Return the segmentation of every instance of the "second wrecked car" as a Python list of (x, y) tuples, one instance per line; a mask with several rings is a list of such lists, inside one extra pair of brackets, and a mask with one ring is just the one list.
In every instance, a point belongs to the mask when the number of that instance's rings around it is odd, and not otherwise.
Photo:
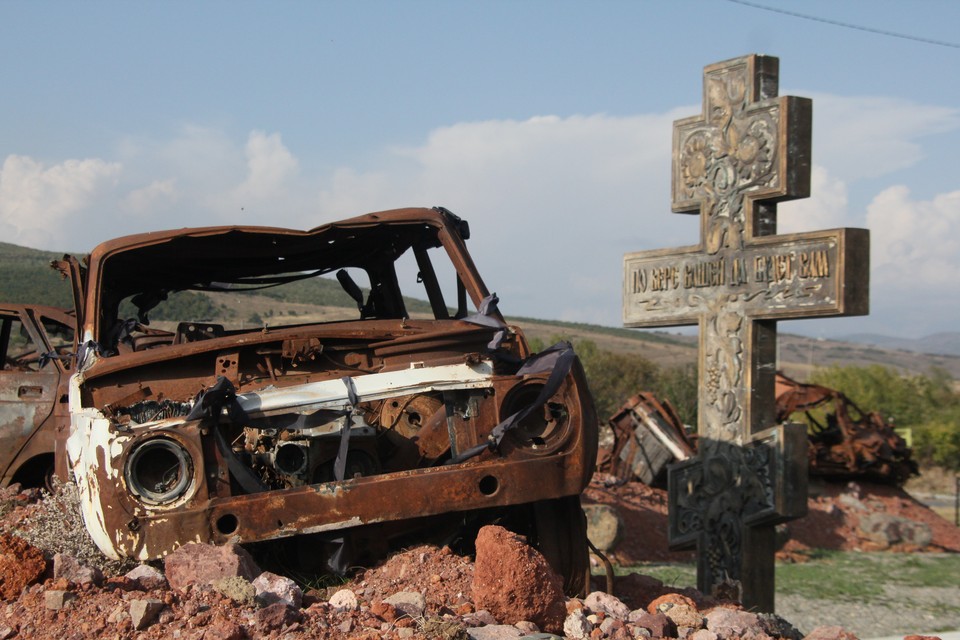
[[(68, 260), (78, 300), (81, 347), (70, 391), (72, 426), (66, 450), (80, 489), (85, 522), (97, 545), (109, 556), (153, 560), (190, 541), (253, 543), (287, 537), (340, 570), (368, 554), (411, 539), (468, 540), (479, 526), (496, 521), (528, 536), (566, 580), (567, 591), (579, 592), (587, 572), (585, 525), (578, 498), (592, 474), (597, 444), (597, 421), (579, 362), (567, 344), (532, 355), (520, 330), (506, 325), (466, 250), (467, 224), (443, 208), (379, 212), (305, 231), (257, 227), (218, 227), (151, 233), (108, 241), (91, 252), (86, 266)], [(318, 284), (332, 285), (355, 304), (352, 318), (320, 323), (301, 316), (235, 318), (228, 322), (194, 322), (186, 316), (161, 328), (148, 325), (151, 313), (184, 292), (201, 292), (219, 302), (227, 295), (249, 300), (284, 286), (309, 299)], [(410, 312), (420, 298), (424, 314)]]

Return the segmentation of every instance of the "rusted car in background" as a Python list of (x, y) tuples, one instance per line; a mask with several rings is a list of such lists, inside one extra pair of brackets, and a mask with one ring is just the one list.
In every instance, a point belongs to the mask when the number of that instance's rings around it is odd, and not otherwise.
[(888, 484), (902, 485), (911, 477), (919, 474), (919, 469), (906, 442), (878, 412), (862, 410), (842, 392), (819, 385), (797, 382), (778, 371), (776, 379), (776, 408), (778, 422), (800, 417), (808, 425), (810, 473), (831, 480), (844, 481), (861, 478)]
[(64, 310), (45, 306), (0, 303), (0, 442), (0, 487), (16, 482), (25, 487), (48, 487), (53, 474), (58, 429), (69, 425), (66, 382), (72, 367), (71, 352), (74, 346), (75, 317)]
[[(74, 282), (82, 334), (77, 373), (70, 385), (71, 434), (67, 443), (69, 462), (80, 489), (85, 522), (97, 545), (109, 556), (153, 560), (190, 541), (255, 543), (286, 538), (302, 551), (299, 562), (321, 558), (339, 571), (396, 546), (424, 540), (470, 545), (478, 527), (495, 521), (528, 536), (566, 580), (567, 591), (580, 592), (588, 569), (585, 522), (578, 498), (593, 473), (597, 444), (597, 420), (580, 363), (567, 344), (532, 355), (520, 330), (506, 324), (467, 251), (468, 225), (449, 211), (439, 208), (397, 210), (371, 214), (305, 231), (257, 227), (218, 227), (150, 233), (112, 240), (95, 247), (85, 265), (71, 259), (61, 265)], [(227, 309), (229, 297), (248, 310), (277, 287), (295, 287), (301, 299), (320, 285), (333, 286), (354, 304), (351, 319), (306, 322), (305, 316), (260, 311), (222, 322), (182, 322), (148, 327), (151, 311), (180, 294), (202, 291)]]

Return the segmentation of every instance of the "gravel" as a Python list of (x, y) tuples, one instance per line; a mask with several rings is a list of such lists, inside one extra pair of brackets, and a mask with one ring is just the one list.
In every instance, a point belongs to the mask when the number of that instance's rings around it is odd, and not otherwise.
[(789, 621), (803, 633), (809, 633), (814, 627), (824, 625), (838, 625), (852, 631), (861, 639), (921, 633), (937, 636), (937, 632), (960, 629), (960, 584), (956, 587), (923, 587), (887, 586), (883, 595), (868, 603), (839, 600), (812, 599), (797, 595), (778, 596), (776, 604), (777, 613)]

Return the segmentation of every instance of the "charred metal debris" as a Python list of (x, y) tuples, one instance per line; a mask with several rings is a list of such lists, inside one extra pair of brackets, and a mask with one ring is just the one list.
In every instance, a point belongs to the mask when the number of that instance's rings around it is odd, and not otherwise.
[[(857, 479), (900, 485), (920, 472), (907, 443), (878, 412), (862, 410), (841, 392), (820, 385), (800, 383), (778, 372), (776, 378), (776, 419), (778, 423), (800, 418), (807, 424), (809, 471), (811, 475), (838, 481)], [(658, 399), (650, 393), (643, 392), (628, 399), (607, 423), (612, 433), (612, 443), (599, 449), (597, 469), (613, 475), (618, 483), (636, 480), (655, 486), (666, 486), (667, 466), (695, 456), (697, 437), (685, 427), (668, 401)]]

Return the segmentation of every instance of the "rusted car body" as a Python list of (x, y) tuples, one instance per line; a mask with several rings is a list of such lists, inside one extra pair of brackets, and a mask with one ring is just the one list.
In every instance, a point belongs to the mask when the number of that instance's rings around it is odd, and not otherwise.
[(810, 474), (841, 481), (862, 478), (884, 483), (903, 485), (911, 476), (919, 475), (919, 469), (905, 440), (876, 412), (862, 410), (841, 392), (820, 385), (801, 383), (778, 372), (776, 379), (776, 408), (778, 421), (786, 421), (796, 414), (802, 413), (808, 426)]
[(74, 343), (75, 318), (64, 310), (45, 306), (0, 303), (0, 452), (0, 487), (15, 482), (27, 487), (40, 487), (48, 485), (53, 473), (58, 429), (70, 424), (66, 398), (66, 381), (72, 367), (71, 351)]
[[(70, 261), (82, 328), (78, 370), (70, 386), (71, 433), (67, 445), (71, 468), (80, 488), (86, 527), (107, 556), (153, 560), (190, 541), (247, 543), (308, 536), (312, 556), (327, 547), (327, 564), (338, 567), (394, 540), (453, 538), (490, 521), (502, 522), (529, 536), (566, 577), (570, 592), (579, 592), (586, 569), (586, 544), (579, 496), (592, 474), (597, 448), (597, 420), (579, 361), (567, 346), (532, 355), (520, 330), (506, 325), (466, 250), (467, 224), (443, 208), (397, 210), (371, 214), (305, 231), (257, 227), (218, 227), (151, 233), (108, 241), (91, 252), (86, 266)], [(166, 331), (146, 326), (152, 306), (180, 291), (202, 291), (251, 296), (269, 287), (315, 280), (331, 273), (356, 305), (355, 319), (324, 322), (239, 327), (184, 321)], [(409, 313), (408, 285), (414, 285), (428, 302), (426, 318)], [(135, 307), (137, 318), (124, 318), (122, 310)]]

